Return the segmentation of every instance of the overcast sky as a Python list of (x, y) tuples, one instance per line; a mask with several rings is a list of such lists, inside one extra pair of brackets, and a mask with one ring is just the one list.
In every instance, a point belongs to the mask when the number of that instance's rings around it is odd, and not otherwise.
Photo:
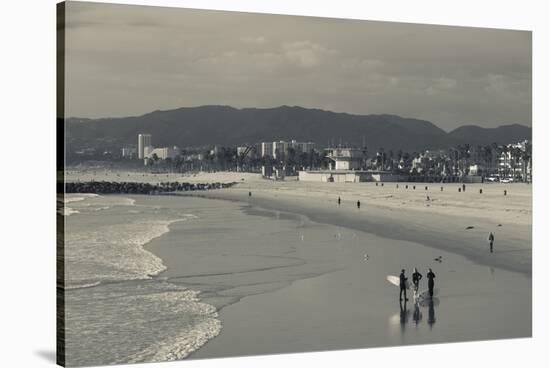
[(66, 115), (91, 118), (141, 115), (150, 111), (202, 105), (228, 105), (236, 107), (273, 107), (283, 105), (295, 105), (358, 114), (386, 113), (429, 120), (447, 131), (466, 123), (488, 127), (516, 123), (531, 125), (531, 32), (520, 31), (419, 25), (397, 23), (191, 10), (171, 8), (68, 2), (66, 17)]

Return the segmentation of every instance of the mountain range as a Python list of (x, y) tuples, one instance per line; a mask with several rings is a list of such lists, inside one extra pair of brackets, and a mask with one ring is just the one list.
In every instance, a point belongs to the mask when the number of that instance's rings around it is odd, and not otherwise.
[(386, 114), (378, 115), (357, 115), (291, 106), (282, 106), (274, 108), (248, 108), (238, 109), (227, 106), (208, 105), (210, 106), (188, 107), (162, 111), (157, 111), (134, 117), (91, 119), (75, 118), (66, 118), (66, 140), (71, 148), (94, 147), (120, 147), (126, 145), (136, 145), (138, 133), (152, 133), (152, 144), (157, 147), (167, 146), (194, 147), (211, 145), (230, 146), (282, 140), (312, 141), (321, 147), (338, 144), (361, 146), (365, 143), (367, 147), (376, 150), (381, 147), (390, 150), (419, 151), (429, 149), (443, 149), (460, 144), (480, 145), (511, 143), (526, 139), (531, 139), (531, 127), (517, 124), (499, 126), (495, 128), (484, 128), (473, 125), (464, 125), (450, 132), (446, 132), (428, 121)]

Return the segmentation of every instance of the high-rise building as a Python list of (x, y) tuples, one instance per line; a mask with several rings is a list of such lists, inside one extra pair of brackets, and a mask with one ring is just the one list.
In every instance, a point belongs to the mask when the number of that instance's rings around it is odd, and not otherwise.
[(274, 158), (281, 159), (285, 157), (288, 152), (289, 148), (291, 148), (298, 152), (309, 153), (315, 148), (315, 144), (312, 142), (297, 142), (298, 141), (294, 140), (289, 141), (261, 142), (261, 156), (268, 156)]
[(261, 145), (261, 156), (263, 157), (265, 156), (274, 157), (273, 150), (273, 142), (262, 142)]
[(139, 134), (138, 137), (138, 158), (141, 159), (145, 158), (145, 154), (144, 152), (146, 147), (152, 146), (152, 136), (149, 134)]

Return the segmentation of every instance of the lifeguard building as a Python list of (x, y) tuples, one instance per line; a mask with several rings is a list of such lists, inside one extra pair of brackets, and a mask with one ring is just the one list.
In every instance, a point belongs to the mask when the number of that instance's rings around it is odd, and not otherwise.
[(367, 157), (366, 150), (360, 148), (346, 147), (339, 147), (335, 148), (327, 148), (324, 156), (330, 160), (329, 166), (329, 170), (300, 171), (298, 181), (305, 181), (330, 182), (348, 182), (353, 183), (371, 181), (397, 181), (402, 179), (399, 175), (395, 175), (388, 172), (367, 170), (364, 169)]
[(325, 156), (331, 160), (330, 166), (330, 170), (361, 170), (365, 161), (366, 157), (366, 151), (358, 148), (345, 148), (339, 147), (337, 148), (329, 148), (325, 150)]

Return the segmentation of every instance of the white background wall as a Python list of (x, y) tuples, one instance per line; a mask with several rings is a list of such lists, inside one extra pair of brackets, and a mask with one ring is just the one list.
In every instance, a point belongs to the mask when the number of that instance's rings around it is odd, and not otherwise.
[[(4, 140), (5, 152), (21, 152), (17, 149), (22, 143), (15, 137), (26, 136), (31, 128), (34, 132), (24, 144), (34, 148), (2, 162), (2, 230), (1, 243), (2, 284), (0, 304), (1, 367), (42, 367), (53, 366), (55, 343), (55, 54), (55, 0), (50, 0), (2, 1), (0, 16), (2, 55), (0, 59), (2, 74), (2, 127)], [(544, 186), (550, 181), (545, 166), (549, 118), (549, 70), (550, 66), (548, 12), (543, 1), (469, 0), (452, 1), (430, 0), (373, 1), (267, 0), (194, 0), (122, 1), (118, 3), (130, 3), (332, 17), (521, 29), (534, 30), (534, 155), (535, 159), (534, 246), (534, 339), (529, 339), (434, 345), (412, 347), (357, 350), (322, 353), (285, 355), (140, 365), (140, 367), (238, 367), (332, 367), (337, 366), (401, 367), (409, 365), (429, 365), (435, 367), (547, 367), (550, 323), (547, 265), (550, 247), (544, 230), (547, 221), (549, 197)]]

